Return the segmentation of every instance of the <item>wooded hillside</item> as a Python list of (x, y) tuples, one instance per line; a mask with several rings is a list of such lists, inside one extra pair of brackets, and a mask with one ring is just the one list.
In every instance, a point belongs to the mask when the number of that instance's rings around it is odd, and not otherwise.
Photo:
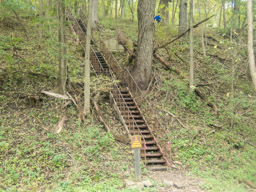
[[(159, 191), (175, 191), (250, 192), (256, 190), (256, 108), (255, 27), (256, 3), (251, 0), (119, 0), (34, 0), (0, 0), (0, 191)], [(134, 161), (133, 136), (140, 138), (139, 151), (141, 176), (135, 175)]]

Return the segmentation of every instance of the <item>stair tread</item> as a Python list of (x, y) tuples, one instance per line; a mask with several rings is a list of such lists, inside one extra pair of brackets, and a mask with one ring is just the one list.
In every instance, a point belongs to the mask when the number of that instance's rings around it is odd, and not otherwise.
[(168, 170), (168, 166), (162, 166), (156, 165), (158, 166), (147, 166), (147, 169), (151, 171), (161, 171)]
[(148, 159), (144, 161), (147, 163), (167, 163), (162, 159)]
[[(150, 147), (148, 145), (146, 151), (155, 150), (159, 150), (159, 148), (157, 147)], [(144, 147), (140, 149), (142, 150), (143, 152), (145, 148)]]
[(146, 138), (152, 138), (153, 140), (153, 136), (151, 135), (143, 135), (141, 136), (145, 139)]
[[(136, 127), (141, 128), (147, 128), (147, 125), (136, 125)], [(129, 128), (129, 125), (128, 126)]]
[[(135, 102), (124, 102), (127, 104), (135, 104)], [(117, 101), (117, 103), (125, 103), (122, 101)]]
[(129, 123), (130, 122), (142, 123), (146, 122), (144, 120), (140, 120), (132, 119), (124, 119), (126, 120), (124, 121)]
[(146, 133), (146, 134), (151, 132), (147, 130), (140, 130), (140, 132), (138, 131), (130, 131), (131, 134), (136, 134), (141, 132), (142, 133)]
[(136, 113), (136, 114), (141, 112), (137, 111), (134, 110), (132, 111), (127, 111), (121, 110), (121, 113), (125, 113), (125, 114), (129, 113), (133, 114)]
[[(132, 96), (129, 94), (122, 94), (122, 96)], [(116, 95), (120, 95), (120, 93), (113, 93)]]
[(126, 117), (137, 118), (142, 118), (142, 116), (140, 115), (134, 115), (130, 114), (132, 115), (121, 115), (126, 118)]
[(160, 157), (163, 155), (160, 153), (147, 153), (145, 154), (141, 154), (141, 157)]
[(145, 141), (147, 142), (142, 142), (143, 146), (145, 143), (147, 145), (156, 144), (156, 142), (154, 141)]

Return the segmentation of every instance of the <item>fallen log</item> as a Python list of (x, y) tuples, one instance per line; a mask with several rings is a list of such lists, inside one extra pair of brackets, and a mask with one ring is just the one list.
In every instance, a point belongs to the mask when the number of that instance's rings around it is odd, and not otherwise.
[(13, 8), (12, 10), (14, 13), (22, 28), (27, 39), (28, 41), (29, 39), (29, 38), (27, 34), (27, 30), (26, 29), (22, 23), (22, 22), (19, 17), (17, 13)]
[(92, 101), (92, 102), (97, 113), (100, 121), (102, 122), (108, 133), (109, 132), (111, 131), (109, 126), (108, 125), (105, 121), (99, 107), (97, 103), (93, 98)]
[[(163, 48), (168, 45), (179, 39), (184, 36), (184, 35), (190, 31), (190, 28), (186, 30), (186, 31), (179, 35), (177, 37), (166, 43), (161, 46), (158, 46), (158, 47), (154, 49), (154, 51), (155, 53), (158, 49)], [(213, 15), (201, 21), (194, 25), (193, 24), (193, 28), (195, 28), (199, 26), (201, 24), (207, 21), (216, 15)]]
[(248, 186), (253, 189), (256, 189), (256, 184), (255, 184), (252, 182), (248, 180), (244, 179), (239, 179), (239, 182), (242, 183), (246, 184)]
[(40, 92), (46, 95), (61, 99), (65, 100), (69, 100), (70, 98), (68, 96), (55, 93), (46, 91), (42, 91)]
[(64, 124), (66, 120), (66, 116), (64, 115), (59, 121), (57, 127), (56, 125), (55, 133), (58, 134), (61, 132), (64, 127)]
[(182, 79), (188, 79), (188, 77), (187, 77), (184, 75), (183, 75), (181, 71), (176, 68), (169, 66), (169, 65), (159, 54), (155, 53), (154, 52), (154, 57), (159, 60), (161, 64), (164, 64), (162, 65), (166, 68), (165, 69), (173, 71), (178, 75), (181, 76)]

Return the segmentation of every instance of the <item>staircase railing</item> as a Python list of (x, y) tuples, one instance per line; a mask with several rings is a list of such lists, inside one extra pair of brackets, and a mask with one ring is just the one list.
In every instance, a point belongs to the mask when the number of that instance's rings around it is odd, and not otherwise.
[[(143, 109), (145, 108), (146, 110), (150, 110), (151, 114), (153, 117), (155, 123), (155, 127), (158, 128), (159, 128), (159, 126), (163, 127), (161, 123), (159, 122), (156, 114), (155, 113), (151, 103), (146, 99), (142, 91), (136, 82), (134, 78), (128, 69), (124, 68), (124, 70), (116, 59), (111, 51), (110, 52), (106, 45), (102, 39), (100, 39), (100, 49), (104, 56), (107, 61), (110, 65), (111, 70), (116, 74), (118, 79), (122, 81), (120, 82), (124, 85), (127, 85), (136, 97), (136, 100), (139, 101), (139, 106), (143, 111), (146, 115), (148, 113)], [(146, 104), (146, 107), (143, 107), (142, 104)]]
[[(132, 131), (135, 131), (136, 126), (137, 128), (137, 133), (138, 131), (140, 135), (143, 140), (144, 144), (146, 143), (145, 139), (142, 135), (142, 133), (138, 127), (138, 125), (135, 120), (125, 100), (122, 95), (118, 85), (115, 80), (113, 72), (110, 70), (106, 71), (109, 73), (113, 83), (114, 83), (114, 87), (118, 92), (119, 98), (122, 102), (124, 108), (125, 107), (127, 109), (127, 113), (126, 114), (128, 118), (129, 121), (129, 119), (133, 120), (132, 123), (127, 123), (132, 127)], [(97, 76), (99, 76), (96, 74), (100, 71), (97, 72), (97, 70), (94, 65), (96, 64), (97, 67), (97, 64), (100, 68), (101, 72), (106, 72), (101, 64), (101, 63), (96, 55), (95, 51), (94, 50), (92, 46), (91, 48), (91, 54), (90, 52), (91, 58), (91, 65)], [(86, 38), (86, 34), (85, 33), (79, 24), (77, 20), (69, 9), (67, 9), (68, 11), (69, 17), (70, 15), (75, 22), (76, 22), (77, 26), (79, 26), (81, 32), (83, 32), (84, 38)], [(114, 99), (113, 93), (111, 90), (110, 93), (111, 94), (113, 99)], [(80, 44), (85, 51), (85, 49), (83, 45), (82, 45), (80, 41), (79, 42)], [(144, 151), (146, 154), (146, 149), (144, 146)], [(128, 129), (130, 129), (129, 125), (128, 127), (127, 125)], [(128, 130), (128, 135), (130, 130)], [(122, 112), (119, 109), (120, 113)], [(117, 103), (116, 104), (116, 106), (118, 106)], [(125, 123), (125, 119), (123, 119), (124, 121)], [(145, 155), (145, 159), (146, 161), (146, 157)], [(115, 100), (113, 101), (116, 102)], [(130, 138), (130, 135), (129, 136)]]

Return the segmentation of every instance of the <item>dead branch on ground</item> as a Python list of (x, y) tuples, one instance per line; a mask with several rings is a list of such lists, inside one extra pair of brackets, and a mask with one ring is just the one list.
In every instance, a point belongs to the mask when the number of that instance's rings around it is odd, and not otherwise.
[(239, 179), (239, 182), (242, 183), (246, 184), (247, 186), (253, 189), (256, 189), (256, 185), (252, 182), (248, 180), (244, 179)]
[(110, 132), (111, 131), (109, 126), (108, 125), (105, 121), (102, 114), (97, 102), (99, 97), (99, 94), (97, 94), (94, 99), (91, 99), (91, 100), (98, 115), (99, 119), (103, 124), (107, 131), (108, 132)]
[[(161, 46), (158, 46), (158, 47), (154, 49), (154, 53), (155, 52), (159, 49), (163, 48), (177, 40), (184, 36), (184, 35), (190, 31), (190, 28), (186, 30), (186, 31), (179, 35), (175, 38)], [(201, 24), (209, 20), (210, 19), (216, 15), (213, 15), (201, 21), (194, 25), (193, 24), (193, 28), (196, 28), (197, 27)]]
[(24, 32), (27, 39), (28, 41), (29, 39), (27, 33), (27, 31), (23, 24), (22, 23), (22, 22), (19, 17), (17, 13), (13, 8), (12, 10), (14, 13), (21, 26), (22, 27)]
[[(176, 119), (180, 124), (182, 127), (187, 129), (188, 127), (184, 125), (184, 123), (179, 119), (181, 118), (168, 111), (164, 109), (164, 112), (168, 113), (171, 117)], [(173, 121), (173, 120), (172, 119), (172, 121)]]
[(67, 95), (63, 95), (51, 92), (46, 91), (42, 91), (40, 92), (46, 95), (50, 96), (64, 100), (69, 100), (70, 99)]
[(66, 121), (66, 116), (64, 115), (59, 121), (57, 127), (56, 125), (55, 133), (59, 134), (63, 129), (65, 121)]

